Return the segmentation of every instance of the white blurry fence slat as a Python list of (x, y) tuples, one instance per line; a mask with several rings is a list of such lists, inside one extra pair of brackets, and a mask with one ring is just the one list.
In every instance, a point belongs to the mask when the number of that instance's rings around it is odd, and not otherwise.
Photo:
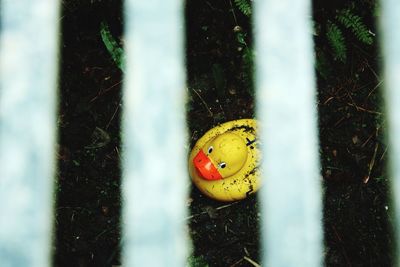
[(1, 0), (0, 66), (0, 225), (0, 266), (5, 267), (12, 266), (20, 267), (33, 266), (42, 267), (50, 265), (50, 249), (52, 233), (53, 179), (54, 160), (56, 79), (57, 68), (58, 30), (58, 1), (50, 0)]
[(322, 223), (320, 178), (319, 171), (316, 94), (314, 78), (311, 15), (310, 0), (266, 0), (264, 1), (255, 1), (255, 13), (256, 65), (258, 116), (261, 123), (261, 138), (263, 142), (264, 161), (263, 166), (264, 184), (261, 192), (263, 239), (264, 252), (263, 263), (267, 266), (317, 267), (322, 265)]
[(384, 97), (386, 104), (386, 109), (388, 122), (389, 160), (392, 178), (392, 188), (396, 219), (396, 226), (395, 224), (397, 239), (397, 267), (400, 264), (399, 259), (400, 252), (399, 248), (400, 240), (400, 138), (400, 51), (400, 1), (396, 0), (381, 0), (381, 6), (380, 23), (382, 35), (382, 50), (384, 58)]
[(125, 74), (124, 97), (123, 131), (122, 135), (124, 152), (123, 169), (123, 227), (124, 239), (123, 260), (124, 266), (184, 266), (187, 246), (186, 240), (185, 221), (186, 207), (185, 203), (188, 178), (185, 147), (186, 143), (184, 84), (185, 80), (183, 64), (183, 36), (184, 32), (183, 11), (183, 4), (181, 0), (125, 0), (125, 31), (127, 70)]

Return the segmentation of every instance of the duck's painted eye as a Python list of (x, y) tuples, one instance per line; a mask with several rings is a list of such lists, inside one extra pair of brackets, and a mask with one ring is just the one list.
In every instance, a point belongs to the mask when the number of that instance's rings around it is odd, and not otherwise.
[(213, 146), (210, 146), (208, 149), (208, 154), (210, 154), (213, 150)]
[(226, 167), (226, 163), (225, 162), (221, 162), (219, 165), (220, 168), (225, 168)]

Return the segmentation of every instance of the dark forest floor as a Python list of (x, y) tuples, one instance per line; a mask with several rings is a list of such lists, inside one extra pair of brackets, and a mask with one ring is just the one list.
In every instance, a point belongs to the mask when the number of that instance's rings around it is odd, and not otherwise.
[[(120, 193), (120, 126), (122, 73), (114, 63), (101, 40), (99, 27), (101, 20), (108, 23), (114, 36), (121, 36), (122, 29), (121, 2), (108, 0), (69, 0), (63, 2), (62, 23), (62, 46), (59, 124), (60, 139), (57, 184), (55, 260), (55, 266), (110, 266), (120, 264), (119, 254), (121, 202)], [(318, 96), (320, 143), (324, 196), (325, 257), (327, 266), (391, 266), (393, 241), (390, 225), (391, 204), (388, 199), (388, 184), (385, 166), (387, 145), (384, 138), (385, 122), (381, 105), (379, 68), (380, 60), (375, 43), (369, 47), (361, 44), (350, 33), (346, 33), (347, 59), (345, 63), (333, 59), (321, 28), (315, 35), (317, 57), (324, 55), (326, 64), (322, 72), (318, 72)], [(251, 22), (229, 0), (199, 1), (186, 2), (188, 90), (187, 118), (191, 145), (209, 129), (221, 122), (254, 116), (254, 97), (251, 79), (252, 71), (245, 53), (252, 43)], [(191, 262), (193, 266), (253, 266), (248, 259), (260, 262), (259, 229), (257, 194), (243, 201), (228, 204), (217, 202), (206, 198), (193, 187), (188, 202), (190, 216), (187, 220), (194, 246)], [(327, 4), (320, 1), (314, 4), (315, 25), (322, 25), (334, 17), (335, 11), (348, 5), (343, 1)], [(374, 33), (372, 5), (374, 1), (363, 1), (355, 9)]]

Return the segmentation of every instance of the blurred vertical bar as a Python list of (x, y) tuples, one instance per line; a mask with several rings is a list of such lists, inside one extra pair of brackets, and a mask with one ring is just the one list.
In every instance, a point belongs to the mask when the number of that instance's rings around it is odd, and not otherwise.
[(125, 74), (124, 95), (123, 132), (122, 134), (124, 152), (123, 167), (123, 229), (124, 237), (123, 262), (125, 266), (185, 266), (187, 245), (186, 241), (185, 218), (186, 212), (187, 166), (185, 114), (185, 78), (183, 64), (183, 36), (184, 32), (183, 5), (182, 0), (125, 0), (125, 31), (127, 70)]
[(396, 0), (380, 0), (381, 7), (380, 22), (382, 36), (381, 41), (381, 46), (384, 59), (383, 68), (384, 84), (384, 99), (386, 103), (386, 108), (388, 124), (389, 158), (389, 166), (391, 171), (392, 183), (392, 188), (394, 204), (394, 212), (396, 219), (396, 224), (395, 226), (397, 243), (396, 260), (396, 266), (400, 266), (400, 138), (400, 51), (400, 1)]
[(50, 253), (52, 234), (53, 181), (56, 114), (55, 101), (57, 90), (56, 91), (59, 1), (53, 0), (1, 0), (0, 63), (0, 222), (0, 266), (5, 267), (11, 266), (20, 267), (42, 267), (51, 265)]
[(264, 160), (263, 164), (264, 184), (261, 192), (263, 245), (264, 249), (263, 262), (265, 266), (284, 267), (311, 267), (322, 266), (323, 245), (322, 224), (322, 194), (320, 185), (317, 124), (317, 113), (311, 18), (311, 0), (266, 0), (264, 1), (255, 1), (255, 20), (256, 56), (257, 112), (261, 125), (261, 138), (263, 142)]

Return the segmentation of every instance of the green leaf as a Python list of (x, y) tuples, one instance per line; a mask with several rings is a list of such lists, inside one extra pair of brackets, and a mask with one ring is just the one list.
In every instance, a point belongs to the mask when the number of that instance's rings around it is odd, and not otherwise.
[(363, 22), (361, 17), (355, 14), (349, 9), (343, 9), (338, 12), (338, 13), (336, 17), (337, 20), (344, 26), (352, 31), (359, 41), (360, 41), (366, 44), (371, 45), (373, 42), (373, 37), (371, 32)]
[(327, 30), (326, 34), (329, 44), (330, 44), (333, 51), (335, 61), (336, 60), (338, 60), (344, 63), (346, 61), (347, 55), (346, 51), (347, 51), (344, 37), (342, 32), (338, 27), (337, 25), (328, 20), (327, 25)]
[(252, 11), (251, 5), (249, 0), (234, 0), (234, 2), (239, 10), (244, 14), (244, 15), (249, 16), (251, 15)]
[(100, 27), (100, 32), (102, 39), (102, 40), (116, 65), (123, 71), (124, 71), (124, 52), (122, 48), (120, 47), (115, 39), (112, 35), (108, 26), (105, 22), (101, 22)]

